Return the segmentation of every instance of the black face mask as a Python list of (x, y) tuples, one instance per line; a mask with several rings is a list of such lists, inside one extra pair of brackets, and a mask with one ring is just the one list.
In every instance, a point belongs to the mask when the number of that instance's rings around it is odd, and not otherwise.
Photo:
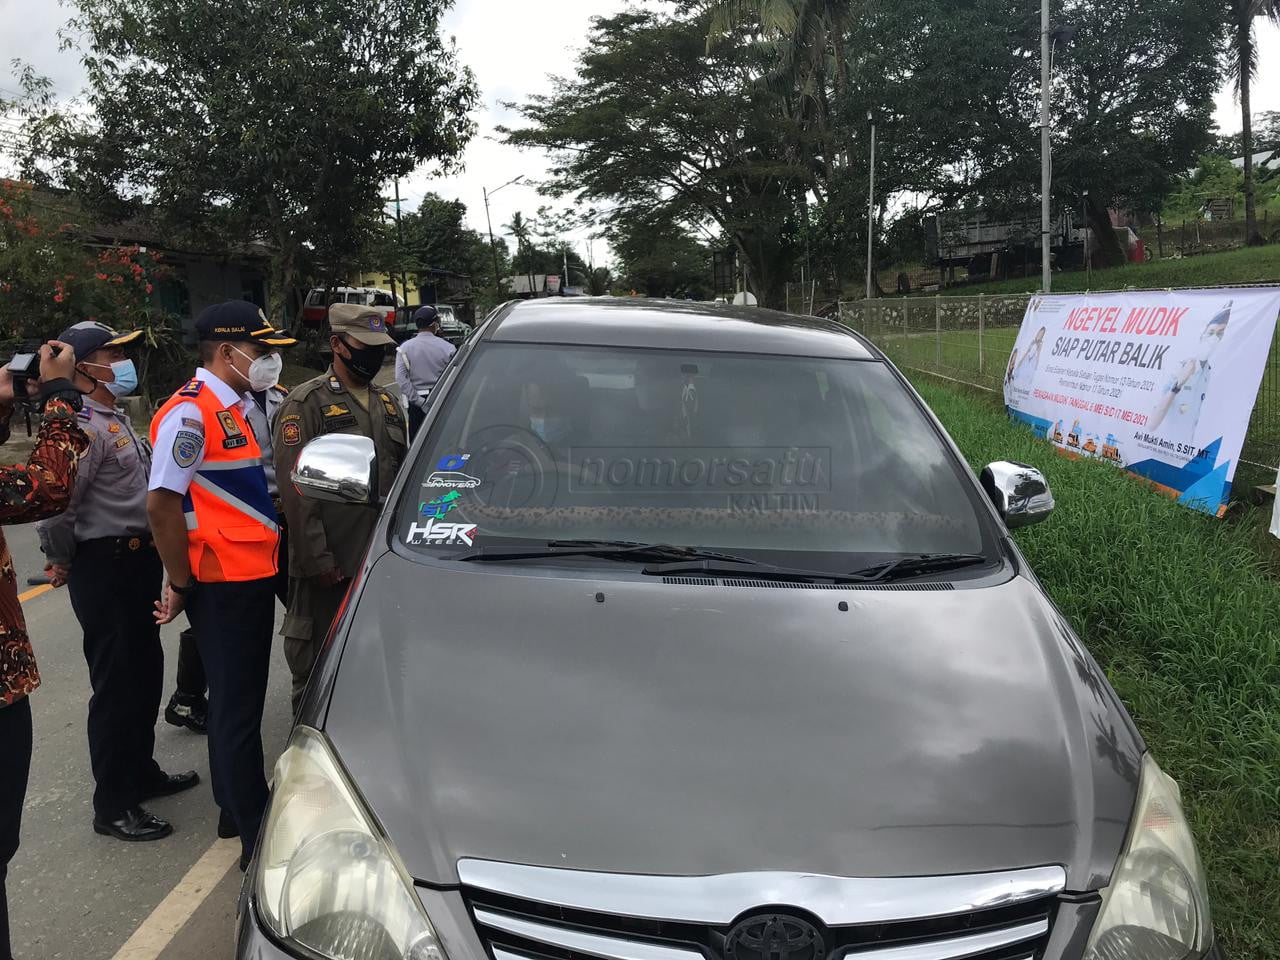
[(350, 353), (350, 357), (341, 357), (342, 361), (350, 372), (360, 379), (366, 382), (371, 381), (381, 368), (385, 353), (384, 345), (367, 346), (359, 349), (354, 348), (348, 343), (343, 343)]

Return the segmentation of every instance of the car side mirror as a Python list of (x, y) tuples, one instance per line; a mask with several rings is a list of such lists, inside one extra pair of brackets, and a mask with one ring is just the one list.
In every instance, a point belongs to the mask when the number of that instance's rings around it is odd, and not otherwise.
[(1009, 529), (1027, 526), (1045, 520), (1054, 510), (1055, 502), (1046, 479), (1038, 469), (1025, 464), (1008, 461), (998, 461), (987, 464), (980, 476), (980, 481), (984, 489), (995, 505)]
[(334, 434), (315, 438), (304, 447), (295, 464), (291, 477), (292, 482), (304, 497), (316, 500), (354, 504), (374, 504), (377, 473), (375, 447), (371, 438), (364, 436)]

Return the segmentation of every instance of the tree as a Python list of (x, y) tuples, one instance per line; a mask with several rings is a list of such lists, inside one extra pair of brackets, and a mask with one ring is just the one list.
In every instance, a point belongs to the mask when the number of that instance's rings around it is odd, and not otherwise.
[(614, 224), (608, 236), (618, 263), (618, 279), (624, 285), (653, 297), (692, 297), (699, 300), (709, 299), (712, 293), (709, 251), (692, 236), (687, 229), (667, 217), (658, 215), (631, 219)]
[(509, 144), (550, 149), (553, 158), (551, 192), (577, 194), (581, 201), (607, 200), (613, 207), (607, 219), (616, 224), (655, 213), (694, 228), (713, 221), (738, 249), (747, 266), (750, 285), (763, 305), (781, 306), (794, 259), (798, 199), (813, 177), (795, 143), (795, 127), (783, 95), (755, 83), (765, 64), (757, 47), (722, 43), (707, 53), (708, 18), (704, 11), (682, 9), (673, 15), (638, 9), (594, 21), (589, 41), (572, 78), (558, 80), (551, 95), (532, 98), (518, 108), (529, 125), (506, 132)]
[[(447, 201), (434, 193), (427, 193), (414, 213), (407, 214), (402, 218), (405, 252), (412, 271), (421, 274), (428, 270), (441, 270), (470, 277), (482, 285), (492, 284), (492, 257), (487, 238), (465, 225), (466, 207), (461, 201)], [(507, 259), (505, 241), (499, 241), (500, 262)]]
[(381, 222), (382, 185), (429, 159), (451, 165), (474, 131), (467, 114), (477, 101), (476, 84), (437, 31), (447, 0), (313, 0), (305, 4), (247, 0), (229, 5), (212, 0), (130, 0), (74, 0), (78, 11), (68, 35), (88, 38), (82, 57), (88, 76), (93, 126), (63, 143), (61, 176), (88, 201), (101, 208), (121, 200), (177, 233), (196, 233), (225, 245), (265, 242), (272, 257), (272, 315), (279, 316), (306, 268), (334, 274), (366, 248)]
[(1251, 84), (1257, 73), (1257, 54), (1254, 31), (1254, 20), (1264, 18), (1280, 26), (1280, 0), (1228, 0), (1228, 6), (1232, 36), (1232, 72), (1236, 91), (1240, 102), (1242, 123), (1241, 146), (1244, 162), (1244, 183), (1245, 232), (1248, 244), (1261, 244), (1263, 240), (1257, 228), (1253, 164), (1254, 146), (1252, 132), (1251, 99)]
[[(1264, 111), (1253, 116), (1251, 126), (1254, 153), (1280, 150), (1280, 111)], [(1216, 139), (1212, 151), (1230, 159), (1242, 157), (1244, 152), (1241, 132), (1227, 135), (1219, 135)]]

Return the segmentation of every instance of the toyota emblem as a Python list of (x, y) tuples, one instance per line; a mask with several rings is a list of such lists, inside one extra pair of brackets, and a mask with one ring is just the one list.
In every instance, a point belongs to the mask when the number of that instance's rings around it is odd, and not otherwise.
[(725, 943), (725, 960), (824, 960), (827, 948), (823, 935), (813, 924), (797, 916), (777, 914), (766, 914), (750, 917), (736, 924), (728, 933)]

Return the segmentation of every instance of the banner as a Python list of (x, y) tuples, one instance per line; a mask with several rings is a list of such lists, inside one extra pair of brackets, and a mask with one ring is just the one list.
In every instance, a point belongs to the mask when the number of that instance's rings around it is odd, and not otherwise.
[(1190, 507), (1215, 515), (1223, 513), (1280, 312), (1280, 288), (1129, 292), (1033, 297), (1029, 303), (1004, 376), (1004, 398), (1011, 413), (1068, 454), (1101, 458), (1143, 476)]

